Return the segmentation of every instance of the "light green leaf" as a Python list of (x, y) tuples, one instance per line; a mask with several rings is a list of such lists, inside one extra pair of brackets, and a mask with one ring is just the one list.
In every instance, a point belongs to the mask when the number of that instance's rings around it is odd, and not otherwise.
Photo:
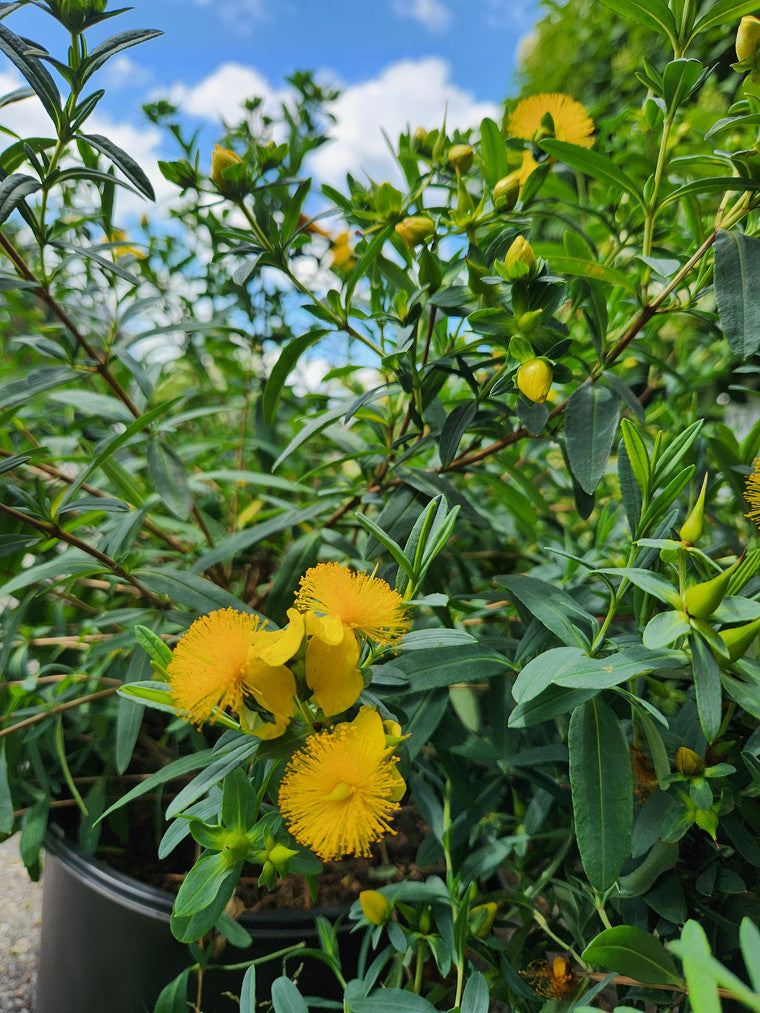
[(699, 33), (721, 24), (739, 21), (744, 15), (757, 13), (757, 5), (756, 0), (719, 0), (711, 4), (704, 15), (695, 25), (691, 34), (690, 41)]
[(643, 642), (646, 647), (652, 649), (667, 647), (680, 637), (689, 633), (690, 625), (685, 613), (673, 610), (668, 610), (654, 616), (646, 626), (643, 636)]
[(294, 983), (288, 977), (282, 976), (274, 981), (271, 991), (271, 997), (274, 1013), (309, 1013), (307, 1005)]
[(700, 723), (708, 743), (712, 743), (717, 736), (721, 725), (721, 706), (722, 698), (720, 669), (712, 651), (702, 636), (695, 631), (690, 638), (693, 664), (694, 680)]
[(643, 197), (633, 181), (607, 156), (571, 143), (554, 139), (548, 139), (540, 142), (539, 146), (551, 156), (560, 160), (571, 167), (592, 177), (606, 184), (621, 189), (627, 193), (645, 210)]
[(633, 816), (633, 782), (628, 744), (616, 715), (599, 697), (576, 707), (571, 717), (568, 735), (570, 759), (569, 765), (576, 833), (582, 864), (592, 886), (599, 891), (607, 890), (619, 875), (629, 851)]
[(688, 920), (683, 928), (680, 940), (673, 945), (673, 949), (681, 959), (688, 986), (690, 1003), (694, 1013), (721, 1013), (722, 1005), (718, 994), (716, 981), (710, 961), (711, 951), (704, 931), (697, 921)]

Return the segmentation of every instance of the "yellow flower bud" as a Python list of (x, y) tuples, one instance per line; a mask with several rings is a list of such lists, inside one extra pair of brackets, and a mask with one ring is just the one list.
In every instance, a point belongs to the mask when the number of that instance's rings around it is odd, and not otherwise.
[(754, 64), (760, 42), (760, 20), (754, 16), (748, 15), (742, 18), (736, 35), (736, 53), (739, 61)]
[(448, 156), (448, 165), (461, 173), (465, 173), (472, 167), (474, 156), (473, 148), (467, 144), (455, 144), (449, 149)]
[(509, 211), (513, 209), (516, 204), (519, 197), (521, 183), (519, 172), (514, 172), (497, 181), (493, 189), (493, 204), (497, 209)]
[(492, 928), (497, 914), (498, 906), (496, 902), (487, 902), (487, 903), (473, 907), (470, 912), (470, 921), (471, 929), (476, 936), (480, 938), (485, 938), (490, 932)]
[(428, 136), (428, 132), (423, 126), (418, 126), (415, 130), (413, 136), (417, 146), (421, 149), (425, 148)]
[(549, 394), (553, 380), (553, 372), (547, 360), (540, 358), (532, 358), (521, 365), (517, 372), (516, 379), (517, 386), (521, 393), (529, 400), (535, 403), (543, 403)]
[(508, 274), (511, 279), (515, 279), (534, 276), (538, 268), (537, 258), (529, 242), (522, 236), (518, 236), (513, 242), (507, 251), (504, 262)]
[(237, 189), (230, 186), (230, 183), (225, 179), (223, 174), (225, 170), (231, 166), (242, 162), (241, 157), (235, 152), (230, 149), (225, 148), (215, 144), (212, 154), (211, 173), (211, 178), (218, 191), (224, 196), (234, 196), (233, 191)]
[(362, 911), (366, 919), (371, 923), (375, 925), (381, 925), (388, 919), (391, 909), (391, 905), (387, 898), (377, 890), (364, 890), (360, 892), (359, 898)]
[(700, 777), (704, 774), (705, 768), (705, 762), (696, 752), (686, 747), (679, 747), (676, 753), (675, 760), (677, 770), (683, 777)]
[(705, 475), (699, 496), (688, 516), (679, 530), (679, 534), (682, 541), (692, 544), (696, 543), (700, 538), (703, 532), (704, 510), (705, 495), (707, 482), (707, 475)]
[(404, 219), (395, 226), (395, 231), (410, 250), (431, 238), (435, 232), (435, 224), (428, 215), (414, 215)]

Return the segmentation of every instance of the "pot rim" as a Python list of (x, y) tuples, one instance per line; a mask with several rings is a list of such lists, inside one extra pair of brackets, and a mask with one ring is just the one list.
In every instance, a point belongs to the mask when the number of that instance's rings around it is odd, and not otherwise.
[[(151, 915), (169, 923), (175, 897), (169, 891), (153, 886), (112, 868), (71, 841), (60, 826), (52, 824), (45, 835), (44, 846), (47, 853), (55, 858), (75, 876), (101, 895), (141, 913)], [(245, 910), (238, 919), (241, 925), (259, 930), (275, 929), (286, 924), (293, 927), (312, 924), (318, 914), (332, 921), (346, 915), (351, 905), (338, 904), (305, 908), (286, 908), (259, 911)]]

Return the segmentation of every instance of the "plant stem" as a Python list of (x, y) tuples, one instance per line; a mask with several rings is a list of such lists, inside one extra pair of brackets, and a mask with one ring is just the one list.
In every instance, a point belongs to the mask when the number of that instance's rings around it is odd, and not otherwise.
[(9, 726), (0, 729), (0, 738), (37, 723), (51, 716), (76, 707), (113, 695), (117, 692), (118, 687), (112, 687), (55, 706)]

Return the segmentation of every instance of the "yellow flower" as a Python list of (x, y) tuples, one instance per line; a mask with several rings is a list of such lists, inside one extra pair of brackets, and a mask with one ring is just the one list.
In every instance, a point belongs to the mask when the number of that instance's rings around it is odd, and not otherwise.
[(354, 720), (310, 736), (304, 747), (294, 754), (287, 767), (279, 791), (279, 807), (290, 831), (299, 843), (310, 848), (325, 861), (349, 855), (369, 856), (369, 845), (392, 830), (388, 819), (399, 807), (397, 799), (403, 794), (403, 781), (395, 770), (397, 759), (387, 747), (382, 720), (374, 708), (362, 707)]
[(377, 925), (381, 925), (388, 919), (391, 909), (391, 905), (387, 898), (377, 890), (362, 890), (359, 895), (360, 905), (365, 918), (372, 924)]
[(377, 643), (395, 645), (408, 630), (409, 626), (405, 604), (400, 594), (391, 588), (384, 580), (348, 569), (336, 562), (319, 564), (309, 569), (301, 580), (294, 605), (300, 611), (339, 619), (343, 627)]
[(331, 242), (332, 257), (330, 265), (330, 268), (336, 271), (344, 271), (349, 269), (353, 264), (356, 258), (349, 241), (350, 237), (349, 231), (343, 231), (335, 236)]
[(303, 617), (294, 610), (289, 610), (290, 625), (283, 630), (272, 632), (264, 630), (262, 621), (258, 617), (228, 608), (208, 614), (195, 621), (177, 644), (167, 669), (174, 703), (179, 714), (198, 725), (206, 721), (213, 723), (217, 712), (229, 708), (239, 715), (243, 729), (264, 739), (274, 738), (282, 734), (297, 710), (295, 677), (285, 663), (299, 650), (304, 634)]
[(355, 702), (364, 687), (359, 665), (360, 649), (359, 636), (380, 644), (395, 644), (407, 630), (409, 625), (402, 597), (383, 580), (350, 570), (337, 563), (323, 563), (309, 569), (302, 579), (295, 601), (296, 608), (304, 613), (305, 630), (309, 638), (305, 658), (305, 679), (313, 693), (315, 702), (328, 717), (343, 712)]
[(115, 259), (128, 255), (142, 260), (146, 259), (146, 253), (128, 242), (128, 238), (125, 231), (114, 227), (108, 235), (109, 242), (119, 244), (112, 247), (112, 254)]
[(752, 509), (745, 516), (753, 521), (758, 528), (760, 528), (760, 456), (753, 461), (753, 471), (747, 478), (745, 485), (744, 498)]
[(541, 93), (520, 101), (509, 118), (508, 131), (511, 136), (535, 142), (545, 137), (553, 136), (557, 139), (584, 147), (590, 147), (593, 143), (594, 124), (582, 104), (567, 95), (556, 93)]

